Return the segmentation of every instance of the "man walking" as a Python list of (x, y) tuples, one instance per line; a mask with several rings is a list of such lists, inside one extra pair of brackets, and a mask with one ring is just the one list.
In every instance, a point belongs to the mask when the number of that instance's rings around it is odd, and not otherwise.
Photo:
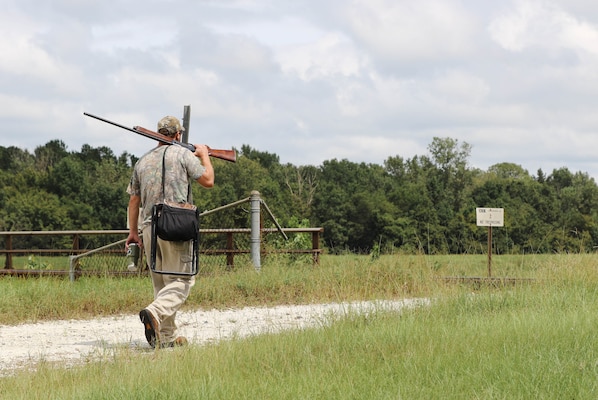
[[(155, 204), (164, 203), (192, 204), (191, 181), (195, 181), (205, 188), (211, 188), (214, 184), (214, 172), (206, 145), (194, 144), (195, 153), (181, 146), (160, 144), (140, 158), (136, 164), (127, 191), (130, 196), (128, 212), (129, 216), (129, 233), (126, 243), (127, 249), (130, 243), (147, 244), (144, 248), (147, 261), (151, 258), (151, 219), (152, 209)], [(151, 275), (154, 292), (154, 301), (138, 313), (144, 326), (146, 338), (151, 347), (170, 347), (187, 344), (187, 339), (176, 335), (176, 313), (186, 300), (195, 281), (195, 277), (191, 275), (173, 275), (156, 273), (152, 271)], [(170, 272), (189, 272), (193, 258), (192, 242), (181, 242), (167, 241), (157, 238), (155, 270)], [(177, 118), (167, 115), (158, 122), (158, 132), (180, 141), (183, 128)], [(165, 166), (164, 180), (162, 176), (162, 162)], [(139, 227), (142, 231), (143, 241), (139, 237)]]

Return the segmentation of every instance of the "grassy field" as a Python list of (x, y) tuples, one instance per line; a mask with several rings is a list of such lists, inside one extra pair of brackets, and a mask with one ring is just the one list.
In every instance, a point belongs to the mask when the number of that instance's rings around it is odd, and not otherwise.
[[(489, 286), (483, 282), (447, 282), (446, 277), (483, 277), (487, 275), (486, 256), (384, 256), (374, 260), (365, 256), (324, 256), (320, 266), (282, 263), (272, 259), (258, 275), (249, 265), (230, 271), (203, 271), (185, 307), (193, 309), (356, 300), (426, 297), (432, 300), (431, 305), (395, 313), (382, 311), (367, 315), (354, 314), (320, 328), (229, 341), (207, 346), (192, 346), (172, 351), (139, 352), (125, 348), (111, 360), (68, 369), (43, 364), (37, 372), (24, 372), (12, 377), (0, 378), (0, 398), (100, 399), (111, 398), (148, 399), (313, 399), (594, 399), (598, 397), (598, 346), (594, 334), (598, 325), (598, 275), (594, 255), (565, 255), (493, 256), (493, 277), (521, 280), (500, 280)], [(151, 300), (151, 284), (148, 278), (82, 278), (73, 283), (61, 278), (24, 279), (3, 277), (0, 281), (0, 324), (63, 318), (84, 318), (121, 313), (136, 313)]]

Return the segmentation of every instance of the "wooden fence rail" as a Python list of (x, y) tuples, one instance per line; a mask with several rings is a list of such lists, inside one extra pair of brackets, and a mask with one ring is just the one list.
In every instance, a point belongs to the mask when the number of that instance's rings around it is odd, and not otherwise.
[[(69, 231), (8, 231), (0, 232), (0, 236), (4, 237), (5, 248), (0, 250), (0, 254), (5, 254), (5, 261), (4, 270), (9, 270), (13, 269), (13, 255), (41, 254), (66, 255), (71, 255), (80, 254), (89, 251), (89, 249), (80, 249), (79, 244), (82, 236), (107, 235), (128, 235), (128, 230), (73, 230)], [(13, 238), (20, 236), (72, 236), (72, 244), (71, 248), (54, 249), (13, 249)], [(233, 248), (234, 239), (233, 234), (250, 234), (252, 229), (246, 228), (238, 229), (200, 229), (200, 234), (219, 234), (226, 235), (226, 249), (205, 249), (200, 252), (207, 255), (224, 254), (227, 258), (227, 265), (233, 265), (233, 259), (235, 254), (242, 254), (249, 253), (250, 249), (237, 249)], [(323, 232), (323, 228), (281, 228), (284, 233), (311, 233), (312, 239), (312, 249), (300, 249), (276, 250), (277, 253), (300, 253), (311, 254), (315, 264), (319, 263), (319, 257), (322, 251), (320, 247), (321, 232)], [(276, 232), (279, 230), (267, 228), (260, 231), (263, 233), (269, 233)]]

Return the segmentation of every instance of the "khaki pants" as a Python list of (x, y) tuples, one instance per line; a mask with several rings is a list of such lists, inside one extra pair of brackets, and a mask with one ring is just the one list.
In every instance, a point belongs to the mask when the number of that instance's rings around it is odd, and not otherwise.
[[(172, 342), (176, 337), (176, 331), (177, 327), (175, 321), (176, 313), (186, 300), (195, 282), (195, 276), (181, 276), (155, 273), (151, 272), (152, 281), (154, 290), (154, 301), (146, 307), (160, 323), (160, 340), (164, 343)], [(174, 242), (164, 241), (158, 238), (156, 253), (156, 271), (191, 272), (192, 260), (192, 245), (188, 242)], [(149, 263), (151, 255), (151, 226), (143, 229), (143, 237), (145, 256)]]

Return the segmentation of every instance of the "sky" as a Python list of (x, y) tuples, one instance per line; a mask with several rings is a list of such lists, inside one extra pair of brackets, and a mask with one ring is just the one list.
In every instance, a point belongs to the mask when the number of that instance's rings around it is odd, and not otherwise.
[(282, 164), (317, 165), (332, 159), (381, 164), (390, 157), (410, 158), (426, 155), (434, 137), (449, 138), (471, 145), (469, 167), (485, 170), (498, 163), (516, 163), (533, 175), (563, 167), (598, 177), (598, 2), (587, 0), (260, 0), (53, 0), (4, 0), (0, 20), (0, 145), (33, 150), (52, 140), (62, 140), (69, 151), (79, 151), (82, 145), (110, 147), (117, 156), (125, 152), (140, 156), (155, 145), (149, 139), (82, 115), (85, 111), (128, 126), (141, 126), (155, 130), (157, 121), (167, 114), (182, 118), (185, 105), (190, 107), (189, 141), (224, 149), (244, 146), (278, 155)]

